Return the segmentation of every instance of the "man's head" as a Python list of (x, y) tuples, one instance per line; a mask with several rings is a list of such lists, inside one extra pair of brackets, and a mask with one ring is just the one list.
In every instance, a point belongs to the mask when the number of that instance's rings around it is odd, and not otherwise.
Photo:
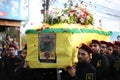
[(100, 53), (100, 45), (101, 45), (99, 41), (97, 40), (92, 40), (92, 41), (90, 45), (93, 50), (93, 53)]
[(82, 42), (82, 46), (79, 48), (78, 53), (78, 62), (86, 62), (90, 60), (91, 55), (93, 51), (92, 50), (89, 46), (83, 43)]
[(107, 50), (107, 54), (111, 55), (113, 52), (114, 47), (113, 43), (109, 42), (106, 43), (108, 44), (107, 47), (108, 45)]
[(101, 45), (101, 48), (100, 53), (103, 55), (107, 53), (107, 45), (108, 45), (106, 41), (100, 41)]
[(8, 50), (9, 50), (8, 55), (10, 58), (11, 58), (15, 57), (16, 47), (15, 45), (10, 44)]
[(9, 34), (6, 34), (6, 40), (10, 41), (11, 38)]
[(20, 58), (25, 59), (27, 55), (27, 49), (24, 48), (24, 49), (18, 51), (18, 55)]
[(20, 58), (22, 54), (22, 50), (18, 50), (18, 55)]
[(50, 42), (50, 36), (45, 36), (45, 42), (48, 43)]
[(24, 48), (22, 51), (23, 54), (22, 55), (24, 59), (27, 57), (27, 49)]
[(115, 41), (114, 44), (115, 48), (113, 49), (118, 53), (120, 53), (120, 41)]

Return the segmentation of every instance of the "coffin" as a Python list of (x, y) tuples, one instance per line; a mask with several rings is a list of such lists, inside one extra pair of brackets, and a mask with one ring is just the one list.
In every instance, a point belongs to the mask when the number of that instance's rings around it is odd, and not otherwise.
[(56, 24), (51, 26), (44, 24), (37, 26), (34, 27), (34, 28), (26, 30), (27, 44), (28, 48), (27, 52), (28, 50), (27, 58), (26, 58), (31, 69), (32, 68), (64, 68), (68, 66), (72, 66), (73, 64), (77, 62), (77, 58), (78, 46), (81, 46), (81, 43), (85, 43), (88, 44), (90, 43), (92, 39), (103, 40), (108, 41), (110, 40), (110, 36), (112, 33), (111, 31), (107, 31), (95, 26), (89, 25), (73, 24), (69, 24), (66, 23), (62, 24)]

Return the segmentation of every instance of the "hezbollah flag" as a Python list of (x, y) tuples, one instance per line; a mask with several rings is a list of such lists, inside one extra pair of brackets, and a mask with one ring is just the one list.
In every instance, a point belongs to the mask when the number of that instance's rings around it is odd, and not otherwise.
[(106, 31), (99, 28), (95, 27), (91, 25), (86, 25), (88, 26), (77, 24), (68, 24), (64, 23), (66, 24), (58, 24), (50, 26), (45, 24), (38, 26), (37, 25), (34, 29), (30, 29), (26, 31), (27, 38), (27, 42), (28, 50), (27, 58), (26, 58), (31, 69), (32, 68), (63, 68), (67, 66), (72, 66), (76, 61), (77, 63), (77, 56), (78, 48), (76, 48), (82, 44), (80, 43), (84, 43), (89, 44), (92, 39), (102, 40), (109, 41), (111, 33), (110, 31)]

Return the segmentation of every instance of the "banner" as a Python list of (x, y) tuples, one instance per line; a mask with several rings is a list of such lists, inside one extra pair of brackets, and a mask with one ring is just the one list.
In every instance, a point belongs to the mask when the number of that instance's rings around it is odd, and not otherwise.
[(109, 31), (105, 31), (98, 29), (90, 29), (94, 27), (88, 26), (87, 26), (88, 28), (85, 27), (80, 25), (72, 24), (72, 26), (68, 24), (57, 24), (59, 25), (55, 25), (48, 27), (50, 28), (44, 28), (39, 26), (38, 28), (34, 29), (30, 29), (26, 31), (27, 37), (27, 43), (28, 49), (27, 58), (26, 58), (29, 64), (30, 68), (63, 68), (68, 66), (72, 66), (73, 64), (77, 62), (77, 58), (78, 48), (76, 48), (82, 44), (80, 43), (84, 43), (88, 44), (90, 43), (92, 39), (102, 40), (109, 41), (110, 39), (111, 32)]

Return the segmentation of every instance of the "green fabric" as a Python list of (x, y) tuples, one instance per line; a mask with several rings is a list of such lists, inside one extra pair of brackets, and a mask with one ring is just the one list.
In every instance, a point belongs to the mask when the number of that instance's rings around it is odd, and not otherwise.
[(39, 31), (32, 29), (27, 30), (26, 33), (27, 34), (31, 33), (34, 34), (38, 34), (39, 32), (42, 33), (54, 33), (52, 32), (57, 33), (65, 33), (63, 32), (70, 33), (96, 33), (104, 35), (112, 35), (112, 32), (110, 31), (106, 32), (108, 31), (97, 30), (93, 29), (83, 29), (85, 28), (80, 29), (76, 29), (62, 28), (48, 28), (50, 29), (39, 30)]

